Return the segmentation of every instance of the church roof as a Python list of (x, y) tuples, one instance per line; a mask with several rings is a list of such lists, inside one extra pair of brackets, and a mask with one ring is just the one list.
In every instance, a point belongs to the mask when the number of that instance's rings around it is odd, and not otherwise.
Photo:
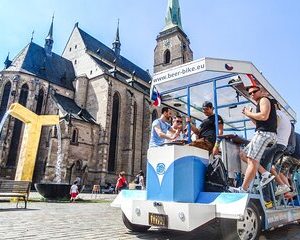
[(73, 99), (66, 97), (57, 93), (55, 93), (52, 95), (55, 101), (61, 108), (65, 113), (67, 116), (67, 114), (71, 114), (72, 118), (83, 121), (91, 123), (96, 123), (95, 119), (94, 119), (88, 111), (79, 107), (75, 102)]
[(35, 75), (39, 78), (43, 79), (62, 87), (72, 90), (74, 90), (72, 82), (75, 78), (75, 74), (72, 62), (54, 53), (50, 56), (46, 55), (44, 48), (32, 42), (30, 42), (15, 58), (10, 66), (4, 71), (18, 71)]
[[(120, 81), (126, 84), (127, 84), (129, 80), (130, 82), (130, 78), (128, 76), (121, 72), (117, 70), (114, 71), (113, 68), (102, 61), (92, 56), (92, 59), (100, 66), (105, 69), (109, 71)], [(149, 94), (149, 89), (150, 88), (146, 87), (137, 81), (132, 81), (132, 83), (131, 85), (136, 89), (147, 94)]]
[(121, 68), (131, 74), (134, 72), (137, 77), (148, 83), (151, 79), (151, 77), (148, 72), (139, 67), (124, 57), (120, 55), (118, 55), (111, 49), (79, 28), (78, 29), (82, 38), (87, 49), (88, 50), (93, 52), (96, 54), (100, 57), (105, 59), (111, 63), (112, 65), (116, 64), (119, 68)]
[(94, 57), (95, 56), (91, 56), (91, 57), (98, 65), (104, 69), (108, 70), (112, 69), (112, 66), (111, 66), (104, 62), (100, 60), (99, 59)]

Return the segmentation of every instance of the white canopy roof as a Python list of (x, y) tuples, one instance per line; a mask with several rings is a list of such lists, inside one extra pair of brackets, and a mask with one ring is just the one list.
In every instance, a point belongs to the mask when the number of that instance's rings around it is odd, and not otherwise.
[(241, 130), (245, 128), (244, 123), (246, 119), (246, 128), (248, 129), (255, 126), (241, 113), (244, 106), (255, 108), (256, 103), (251, 100), (245, 88), (248, 86), (258, 85), (263, 89), (272, 97), (277, 100), (289, 117), (291, 121), (296, 121), (296, 114), (294, 111), (251, 62), (210, 58), (204, 58), (156, 73), (153, 77), (151, 88), (151, 95), (154, 88), (160, 93), (163, 103), (172, 107), (184, 113), (187, 113), (187, 88), (190, 87), (190, 94), (191, 116), (200, 120), (206, 118), (202, 112), (201, 106), (204, 101), (209, 101), (213, 102), (214, 96), (213, 80), (216, 80), (217, 94), (218, 112), (223, 118), (226, 123), (224, 128), (230, 129)]

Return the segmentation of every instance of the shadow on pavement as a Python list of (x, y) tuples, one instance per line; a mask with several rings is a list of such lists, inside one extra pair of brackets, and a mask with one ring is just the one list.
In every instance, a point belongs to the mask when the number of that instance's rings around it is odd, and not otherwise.
[(19, 212), (36, 211), (41, 209), (34, 209), (26, 208), (28, 209), (22, 208), (0, 208), (0, 212), (12, 212), (21, 211)]
[(271, 231), (264, 231), (259, 239), (262, 240), (280, 240), (282, 239), (287, 240), (291, 239), (292, 240), (300, 239), (300, 225), (296, 223), (294, 224), (290, 224), (286, 226), (281, 227)]
[(136, 238), (140, 239), (144, 239), (167, 240), (197, 240), (201, 239), (210, 240), (216, 240), (223, 239), (222, 235), (218, 227), (219, 226), (217, 221), (213, 220), (207, 224), (190, 232), (186, 232), (170, 230), (164, 229), (152, 228), (145, 233), (138, 233), (130, 232), (130, 231), (126, 234), (130, 235), (134, 235)]
[[(125, 234), (134, 236), (139, 239), (152, 240), (197, 240), (201, 239), (210, 240), (225, 240), (226, 238), (222, 236), (222, 235), (219, 229), (216, 228), (217, 224), (211, 223), (210, 225), (203, 228), (197, 229), (191, 232), (183, 232), (168, 230), (151, 228), (151, 229), (144, 233), (135, 233), (129, 231)], [(300, 224), (292, 224), (270, 231), (266, 231), (261, 233), (259, 240), (295, 240), (300, 239)]]

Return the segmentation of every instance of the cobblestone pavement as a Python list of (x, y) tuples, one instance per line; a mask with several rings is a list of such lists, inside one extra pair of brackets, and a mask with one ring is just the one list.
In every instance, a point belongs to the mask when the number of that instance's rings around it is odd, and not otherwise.
[[(186, 240), (199, 239), (207, 240), (212, 239), (216, 240), (219, 239), (215, 234), (213, 229), (188, 233), (165, 231), (157, 229), (150, 229), (147, 233), (139, 234), (134, 234), (128, 231), (124, 226), (121, 219), (121, 213), (120, 209), (110, 207), (110, 203), (106, 201), (102, 203), (82, 203), (84, 202), (70, 203), (40, 202), (29, 202), (28, 209), (15, 209), (15, 203), (4, 202), (0, 202), (0, 239), (3, 240), (35, 239), (33, 240), (50, 239), (60, 240), (67, 239), (151, 239), (162, 240), (173, 239), (177, 240), (182, 239)], [(283, 239), (300, 239), (300, 224), (294, 224), (280, 229), (265, 233), (259, 238), (263, 240), (268, 239), (276, 240)], [(99, 195), (98, 199), (111, 201), (115, 195)], [(90, 199), (92, 195), (82, 194), (81, 197), (85, 199)], [(38, 197), (34, 192), (30, 197)]]

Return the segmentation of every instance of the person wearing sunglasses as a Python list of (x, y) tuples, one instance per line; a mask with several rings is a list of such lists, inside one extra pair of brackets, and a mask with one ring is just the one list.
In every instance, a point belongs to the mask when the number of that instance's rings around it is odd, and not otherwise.
[[(183, 121), (182, 116), (178, 115), (176, 115), (173, 119), (172, 124), (172, 128), (180, 133), (178, 135), (175, 139), (171, 140), (165, 140), (166, 143), (170, 143), (178, 140), (184, 140), (183, 125)], [(172, 135), (172, 132), (168, 131), (167, 134), (168, 135)]]
[[(211, 153), (215, 155), (219, 154), (219, 141), (217, 138), (216, 134), (215, 117), (213, 105), (210, 101), (206, 101), (202, 104), (202, 108), (203, 112), (207, 117), (207, 118), (203, 120), (199, 128), (198, 128), (192, 124), (191, 125), (191, 130), (196, 134), (197, 134), (199, 139), (204, 139), (211, 143), (212, 149), (210, 149)], [(218, 117), (218, 127), (219, 131), (218, 135), (223, 135), (223, 123), (224, 123), (222, 118), (219, 114)], [(186, 122), (190, 122), (190, 118), (186, 118)]]
[[(252, 112), (252, 109), (248, 108), (244, 108), (242, 111), (243, 114), (252, 120), (253, 123), (255, 123), (256, 127), (255, 133), (249, 144), (241, 151), (241, 159), (247, 163), (247, 167), (244, 180), (242, 186), (238, 188), (231, 187), (229, 190), (232, 192), (247, 192), (251, 182), (254, 179), (264, 152), (269, 144), (273, 144), (276, 143), (277, 116), (275, 106), (268, 97), (266, 97), (262, 90), (257, 86), (253, 86), (246, 88), (250, 97), (257, 103), (256, 112)], [(266, 171), (262, 175), (261, 182), (261, 186), (266, 185), (275, 178), (270, 172)]]

